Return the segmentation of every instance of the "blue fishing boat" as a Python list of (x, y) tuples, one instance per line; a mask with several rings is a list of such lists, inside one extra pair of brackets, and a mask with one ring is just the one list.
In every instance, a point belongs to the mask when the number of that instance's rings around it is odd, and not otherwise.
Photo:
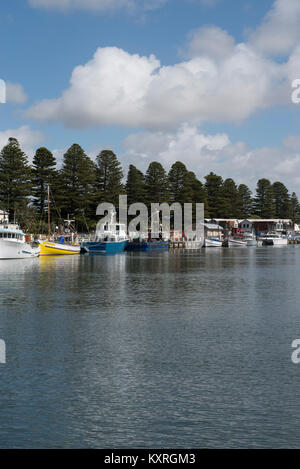
[(115, 213), (113, 213), (111, 217), (111, 222), (101, 223), (97, 225), (97, 227), (94, 239), (90, 241), (84, 242), (81, 245), (81, 253), (97, 254), (101, 254), (105, 253), (110, 254), (124, 252), (128, 242), (128, 239), (125, 227), (125, 224), (121, 224), (113, 221)]
[(158, 240), (156, 241), (134, 241), (128, 242), (126, 249), (128, 251), (135, 252), (139, 252), (160, 251), (168, 251), (169, 247), (169, 241)]

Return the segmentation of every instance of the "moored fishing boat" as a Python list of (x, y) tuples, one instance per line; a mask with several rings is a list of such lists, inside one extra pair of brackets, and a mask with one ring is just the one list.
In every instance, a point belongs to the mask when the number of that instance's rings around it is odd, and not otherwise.
[(247, 233), (249, 234), (245, 234), (244, 239), (246, 241), (247, 245), (247, 247), (256, 247), (257, 245), (257, 241), (255, 235), (252, 233)]
[(271, 232), (269, 233), (268, 233), (264, 236), (259, 238), (262, 243), (263, 246), (287, 246), (288, 244), (288, 238), (276, 233)]
[(223, 241), (218, 238), (206, 238), (204, 242), (205, 249), (206, 248), (215, 247), (222, 247), (223, 243)]
[(40, 255), (42, 256), (46, 256), (69, 255), (73, 255), (80, 254), (80, 245), (75, 244), (77, 243), (72, 243), (68, 244), (64, 242), (46, 241), (48, 240), (44, 241), (40, 241)]
[(95, 235), (94, 240), (81, 243), (81, 252), (91, 254), (101, 254), (105, 253), (110, 254), (124, 252), (126, 247), (128, 243), (128, 238), (127, 234), (125, 230), (125, 224), (121, 224), (114, 221), (115, 212), (111, 212), (111, 222), (99, 223), (97, 226)]
[(169, 247), (169, 241), (158, 240), (150, 241), (146, 241), (132, 240), (134, 241), (129, 241), (126, 247), (126, 250), (132, 252), (136, 252), (162, 251), (168, 251)]
[(4, 224), (0, 226), (0, 259), (19, 259), (34, 258), (40, 256), (40, 247), (33, 243), (26, 242), (26, 237), (24, 232), (20, 229), (18, 225), (14, 224), (12, 225), (8, 224), (6, 225)]
[(228, 247), (247, 247), (247, 241), (241, 238), (229, 238), (228, 241)]
[(51, 239), (50, 213), (50, 187), (48, 184), (48, 240), (39, 240), (40, 250), (40, 256), (75, 255), (80, 254), (80, 245), (74, 241), (74, 234), (71, 230), (71, 223), (75, 220), (64, 220), (67, 225), (67, 234), (63, 234), (57, 237), (53, 236)]

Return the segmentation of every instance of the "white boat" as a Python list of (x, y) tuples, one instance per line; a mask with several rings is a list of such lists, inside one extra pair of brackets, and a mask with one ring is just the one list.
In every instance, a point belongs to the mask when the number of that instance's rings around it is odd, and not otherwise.
[(241, 238), (229, 238), (228, 241), (228, 247), (247, 247), (247, 241)]
[(0, 259), (19, 259), (34, 258), (40, 256), (40, 247), (31, 243), (26, 242), (25, 233), (16, 225), (5, 224), (0, 227)]
[(204, 245), (206, 248), (211, 247), (222, 247), (223, 242), (219, 239), (217, 238), (206, 238), (204, 244)]
[(283, 236), (279, 234), (270, 232), (265, 235), (266, 236), (260, 237), (260, 241), (261, 241), (263, 246), (287, 246), (288, 244), (288, 238)]
[(256, 247), (257, 245), (257, 241), (255, 235), (252, 233), (247, 233), (249, 234), (245, 234), (244, 239), (247, 243), (247, 247)]

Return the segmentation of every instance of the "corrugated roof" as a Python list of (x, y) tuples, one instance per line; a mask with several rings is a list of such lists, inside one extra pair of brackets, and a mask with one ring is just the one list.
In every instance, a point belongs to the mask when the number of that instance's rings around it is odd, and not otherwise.
[(209, 230), (223, 230), (223, 228), (219, 225), (216, 224), (204, 223), (204, 227), (208, 229)]

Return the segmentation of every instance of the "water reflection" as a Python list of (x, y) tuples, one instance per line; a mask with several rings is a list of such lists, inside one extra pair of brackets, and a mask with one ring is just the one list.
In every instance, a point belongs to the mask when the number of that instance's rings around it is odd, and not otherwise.
[(85, 256), (45, 258), (0, 263), (1, 280), (0, 297), (0, 338), (6, 339), (8, 356), (7, 366), (0, 368), (1, 386), (0, 409), (0, 447), (246, 447), (297, 447), (300, 413), (299, 370), (290, 362), (290, 342), (300, 334), (299, 300), (300, 250), (294, 247), (277, 250), (273, 248), (204, 250), (200, 252), (136, 253), (113, 256)]

